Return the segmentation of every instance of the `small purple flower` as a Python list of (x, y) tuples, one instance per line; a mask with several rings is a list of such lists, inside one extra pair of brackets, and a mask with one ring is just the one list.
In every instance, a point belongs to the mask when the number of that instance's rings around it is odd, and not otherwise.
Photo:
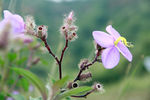
[(13, 14), (7, 10), (5, 10), (3, 11), (4, 15), (4, 19), (1, 21), (0, 22), (0, 31), (2, 31), (7, 24), (10, 24), (11, 26), (11, 38), (14, 39), (19, 39), (23, 41), (24, 43), (28, 43), (32, 42), (33, 39), (30, 37), (24, 34), (25, 30), (25, 23), (23, 19), (20, 15), (14, 14)]
[(94, 31), (93, 34), (94, 39), (98, 45), (102, 46), (100, 47), (107, 48), (103, 50), (102, 54), (101, 58), (102, 56), (102, 62), (105, 68), (107, 69), (111, 69), (115, 67), (119, 62), (120, 58), (120, 53), (129, 61), (131, 62), (132, 60), (132, 55), (128, 49), (127, 47), (129, 47), (132, 45), (128, 43), (124, 37), (121, 37), (119, 33), (110, 25), (106, 27), (106, 30), (109, 34), (106, 33), (101, 31)]
[(20, 15), (14, 14), (13, 14), (7, 10), (5, 10), (3, 11), (4, 15), (4, 19), (0, 22), (0, 29), (3, 29), (7, 23), (11, 23), (10, 24), (12, 28), (12, 33), (16, 34), (21, 33), (23, 33), (25, 29), (25, 24), (23, 19)]
[(34, 86), (30, 85), (29, 88), (29, 92), (32, 92), (34, 90)]
[(14, 90), (12, 93), (12, 94), (17, 95), (19, 94), (19, 91)]
[(15, 100), (11, 97), (7, 97), (7, 99), (5, 100)]

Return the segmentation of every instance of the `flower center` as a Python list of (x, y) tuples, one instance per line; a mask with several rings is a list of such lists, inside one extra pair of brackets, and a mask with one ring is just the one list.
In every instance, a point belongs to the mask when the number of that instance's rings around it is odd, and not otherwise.
[(119, 37), (114, 43), (115, 46), (117, 46), (120, 41), (126, 46), (129, 47), (133, 47), (133, 46), (130, 42), (126, 42), (128, 41), (123, 37)]

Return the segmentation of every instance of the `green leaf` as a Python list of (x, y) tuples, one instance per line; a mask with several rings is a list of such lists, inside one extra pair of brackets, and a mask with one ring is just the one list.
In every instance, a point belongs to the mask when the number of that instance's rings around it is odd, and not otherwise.
[(10, 62), (14, 61), (17, 57), (17, 53), (11, 52), (8, 53), (8, 58), (10, 61)]
[(70, 97), (66, 97), (66, 100), (71, 100), (71, 98)]
[(61, 79), (62, 80), (55, 81), (52, 87), (52, 89), (53, 93), (51, 94), (53, 94), (52, 97), (55, 96), (56, 96), (60, 89), (61, 88), (63, 87), (69, 78), (69, 76), (66, 76)]
[(0, 100), (5, 100), (5, 96), (3, 92), (2, 94), (0, 91)]
[(69, 90), (57, 96), (55, 100), (59, 99), (57, 100), (62, 99), (64, 98), (72, 95), (76, 95), (83, 92), (87, 92), (93, 89), (92, 87), (84, 86), (82, 87), (80, 87)]
[(66, 83), (69, 78), (70, 77), (66, 76), (62, 78), (62, 79), (55, 82), (54, 83), (53, 88), (52, 86), (54, 92), (55, 91), (56, 91), (63, 87), (65, 83)]
[(54, 81), (54, 86), (59, 86), (61, 88), (67, 81), (69, 77), (70, 76), (66, 76), (62, 78), (62, 79), (55, 82)]
[(29, 86), (29, 82), (24, 78), (22, 78), (19, 80), (19, 84), (22, 88), (23, 87), (24, 90), (27, 91), (28, 91)]
[(24, 77), (32, 82), (32, 84), (34, 84), (39, 90), (43, 98), (46, 99), (47, 98), (46, 89), (44, 84), (36, 75), (29, 71), (22, 68), (19, 68), (15, 67), (11, 69), (13, 70), (20, 75), (24, 76)]
[(30, 97), (29, 100), (43, 100), (42, 97), (34, 98)]
[(24, 96), (23, 96), (19, 94), (15, 95), (10, 95), (16, 100), (25, 100)]
[(4, 66), (5, 62), (0, 56), (0, 67)]
[(21, 58), (17, 61), (17, 65), (20, 65), (24, 63), (27, 59), (27, 57), (23, 57)]

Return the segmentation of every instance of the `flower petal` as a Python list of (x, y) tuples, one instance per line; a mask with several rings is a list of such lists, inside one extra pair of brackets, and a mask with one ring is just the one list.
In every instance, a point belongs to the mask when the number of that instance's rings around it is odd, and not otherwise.
[(24, 20), (23, 19), (20, 15), (14, 14), (13, 14), (7, 10), (4, 10), (4, 20), (11, 23), (12, 28), (12, 32), (15, 33), (20, 33), (24, 32), (25, 26)]
[(117, 48), (126, 59), (131, 62), (132, 60), (132, 55), (130, 51), (128, 49), (123, 43), (119, 42), (117, 46)]
[(3, 11), (4, 15), (4, 18), (8, 18), (13, 15), (10, 11), (6, 10)]
[(120, 54), (116, 47), (114, 46), (109, 48), (108, 48), (103, 51), (102, 54), (102, 62), (103, 64), (106, 69), (111, 69), (115, 67), (119, 62), (120, 58)]
[(110, 47), (114, 45), (114, 40), (112, 36), (107, 34), (107, 33), (100, 31), (94, 31), (93, 34), (94, 39), (96, 42), (98, 44), (103, 47)]
[(110, 34), (116, 39), (118, 39), (120, 36), (119, 32), (116, 31), (112, 26), (113, 25), (109, 25), (106, 27), (106, 31)]

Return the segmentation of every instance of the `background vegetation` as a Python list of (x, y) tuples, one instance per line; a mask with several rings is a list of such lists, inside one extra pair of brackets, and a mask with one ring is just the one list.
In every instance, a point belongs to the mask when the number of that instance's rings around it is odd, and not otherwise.
[[(60, 54), (61, 48), (63, 47), (64, 41), (62, 37), (59, 32), (59, 28), (62, 24), (62, 21), (64, 17), (64, 14), (68, 14), (72, 10), (74, 11), (77, 19), (75, 24), (79, 26), (79, 29), (77, 33), (79, 38), (75, 41), (69, 44), (69, 48), (68, 48), (64, 58), (63, 67), (63, 75), (69, 74), (71, 78), (76, 75), (78, 71), (78, 64), (80, 59), (87, 58), (92, 59), (94, 56), (94, 48), (92, 35), (92, 31), (96, 30), (100, 30), (105, 31), (105, 27), (109, 24), (112, 24), (123, 36), (127, 38), (127, 40), (133, 42), (134, 48), (130, 49), (133, 55), (133, 61), (131, 64), (125, 59), (121, 55), (121, 60), (118, 66), (111, 70), (105, 69), (103, 68), (102, 64), (96, 64), (89, 69), (92, 73), (94, 79), (87, 84), (93, 84), (93, 81), (98, 81), (105, 85), (104, 86), (106, 91), (103, 95), (97, 94), (93, 94), (88, 96), (87, 100), (98, 100), (102, 99), (109, 100), (150, 100), (150, 72), (145, 68), (150, 67), (144, 64), (145, 57), (150, 57), (150, 0), (80, 0), (76, 0), (68, 2), (67, 1), (59, 2), (53, 2), (48, 0), (2, 0), (0, 4), (2, 9), (1, 11), (5, 9), (9, 9), (11, 11), (19, 14), (23, 16), (30, 15), (34, 16), (36, 21), (37, 25), (46, 24), (49, 28), (48, 37), (48, 41), (52, 48), (55, 53)], [(53, 62), (53, 58), (50, 56), (48, 56), (48, 52), (45, 51), (45, 53), (37, 53), (42, 58), (41, 63), (43, 63), (32, 67), (31, 70), (35, 73), (42, 79), (46, 82), (47, 77), (49, 72), (53, 75), (58, 78), (57, 69), (51, 67), (56, 65)], [(9, 3), (13, 1), (12, 4)]]

